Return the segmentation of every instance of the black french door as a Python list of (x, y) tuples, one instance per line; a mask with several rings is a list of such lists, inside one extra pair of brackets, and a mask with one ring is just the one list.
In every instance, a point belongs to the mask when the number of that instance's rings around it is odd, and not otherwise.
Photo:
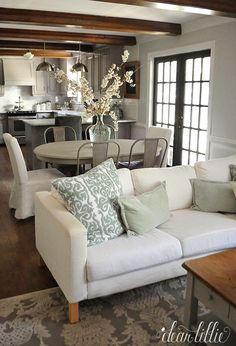
[(208, 115), (209, 92), (210, 76), (210, 50), (201, 51), (164, 57), (154, 59), (154, 89), (153, 112), (153, 125), (171, 128), (173, 131), (173, 136), (170, 145), (169, 159), (168, 161), (169, 165), (188, 164), (193, 165), (196, 161), (205, 160), (207, 145)]

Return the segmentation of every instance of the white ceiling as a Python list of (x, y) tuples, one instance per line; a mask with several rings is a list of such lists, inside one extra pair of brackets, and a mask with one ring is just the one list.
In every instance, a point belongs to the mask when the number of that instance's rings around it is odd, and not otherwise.
[[(202, 17), (202, 15), (163, 9), (151, 8), (136, 6), (115, 4), (111, 3), (105, 3), (88, 0), (58, 0), (54, 1), (46, 0), (23, 0), (19, 1), (9, 0), (8, 1), (0, 0), (0, 7), (27, 9), (41, 10), (65, 12), (108, 16), (134, 18), (148, 20), (170, 22), (182, 24)], [(103, 31), (88, 30), (73, 28), (65, 29), (61, 28), (55, 28), (55, 30), (64, 31), (72, 31), (98, 33), (106, 33)], [(8, 28), (24, 28), (25, 26), (13, 24), (15, 25), (7, 25)], [(6, 27), (6, 25), (0, 23), (0, 27)], [(26, 26), (29, 28), (35, 29), (35, 26)], [(116, 33), (107, 31), (108, 34), (114, 34)], [(41, 28), (45, 30), (50, 29), (45, 27)], [(41, 27), (37, 26), (38, 30)], [(124, 34), (119, 32), (119, 35)]]

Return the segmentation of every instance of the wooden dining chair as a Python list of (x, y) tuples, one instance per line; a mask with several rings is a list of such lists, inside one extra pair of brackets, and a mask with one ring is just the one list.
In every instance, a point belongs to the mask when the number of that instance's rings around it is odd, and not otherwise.
[(92, 163), (92, 167), (95, 167), (106, 160), (108, 157), (108, 152), (109, 146), (114, 145), (116, 146), (116, 151), (115, 155), (112, 155), (114, 161), (117, 167), (119, 163), (120, 149), (120, 147), (118, 143), (114, 141), (107, 141), (105, 142), (92, 142), (94, 143), (89, 142), (85, 143), (79, 148), (77, 156), (77, 175), (84, 173), (84, 163), (81, 162), (81, 153), (82, 151), (86, 146), (91, 148), (92, 146), (92, 158), (93, 156)]
[[(129, 169), (145, 168), (156, 167), (162, 167), (163, 159), (164, 161), (166, 151), (168, 147), (168, 143), (166, 139), (164, 138), (145, 138), (143, 139), (137, 139), (132, 145), (130, 149), (129, 159), (127, 163), (125, 162), (119, 164), (119, 168), (126, 167)], [(138, 161), (134, 159), (135, 151), (138, 145), (143, 142), (144, 144), (144, 151), (143, 157), (140, 161), (139, 159)], [(160, 141), (161, 141), (166, 144), (165, 145), (164, 149), (162, 146), (161, 152), (164, 151), (161, 156), (163, 158), (159, 162), (158, 157), (157, 153)]]
[(68, 135), (68, 139), (71, 140), (77, 140), (77, 136), (75, 130), (70, 126), (53, 126), (47, 128), (44, 133), (44, 140), (46, 144), (52, 142), (66, 141), (67, 139), (67, 133)]
[[(114, 127), (111, 125), (107, 124), (105, 125), (111, 129), (111, 139), (118, 139), (116, 138), (117, 136), (117, 131), (115, 131)], [(95, 125), (90, 125), (86, 127), (85, 132), (85, 139), (88, 140), (90, 139), (89, 134), (89, 129), (93, 126)]]

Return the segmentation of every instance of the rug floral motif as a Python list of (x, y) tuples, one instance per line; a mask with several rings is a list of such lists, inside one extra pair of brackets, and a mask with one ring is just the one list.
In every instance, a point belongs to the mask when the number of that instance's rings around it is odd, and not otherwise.
[[(74, 324), (68, 324), (68, 304), (59, 288), (54, 288), (25, 295), (1, 300), (0, 305), (0, 345), (5, 346), (13, 345), (42, 346), (133, 346), (164, 345), (160, 338), (160, 331), (164, 328), (169, 329), (174, 321), (178, 321), (182, 324), (185, 292), (185, 277), (180, 277), (110, 296), (85, 301), (80, 303), (80, 323)], [(207, 310), (201, 305), (200, 314), (206, 314)]]

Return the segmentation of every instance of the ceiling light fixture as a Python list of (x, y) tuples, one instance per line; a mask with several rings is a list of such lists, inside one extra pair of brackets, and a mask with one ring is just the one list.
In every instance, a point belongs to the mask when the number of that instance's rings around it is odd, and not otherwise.
[(72, 68), (74, 71), (79, 72), (85, 72), (87, 73), (88, 71), (87, 66), (86, 68), (86, 64), (85, 66), (81, 61), (82, 56), (81, 55), (81, 44), (79, 44), (79, 56), (77, 60), (76, 64), (73, 65)]
[(49, 63), (45, 61), (45, 41), (44, 44), (44, 61), (37, 66), (36, 71), (37, 71), (53, 72), (54, 70), (53, 64), (52, 66), (50, 63)]
[(29, 49), (23, 56), (25, 58), (29, 60), (33, 59), (34, 55)]

